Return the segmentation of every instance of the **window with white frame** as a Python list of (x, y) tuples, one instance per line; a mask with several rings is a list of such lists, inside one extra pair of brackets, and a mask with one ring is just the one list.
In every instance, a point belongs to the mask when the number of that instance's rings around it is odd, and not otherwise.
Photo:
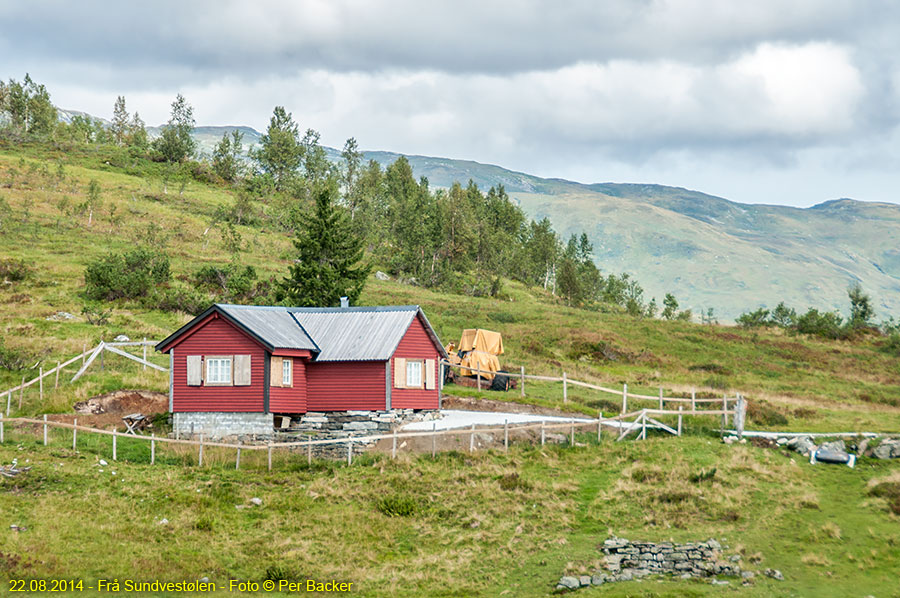
[(292, 386), (292, 359), (285, 358), (282, 363), (282, 386), (288, 387)]
[(406, 364), (406, 387), (415, 387), (417, 388), (422, 387), (422, 373), (423, 365), (422, 361), (408, 360)]
[(232, 382), (232, 357), (206, 357), (206, 384), (215, 385), (213, 384), (230, 385)]

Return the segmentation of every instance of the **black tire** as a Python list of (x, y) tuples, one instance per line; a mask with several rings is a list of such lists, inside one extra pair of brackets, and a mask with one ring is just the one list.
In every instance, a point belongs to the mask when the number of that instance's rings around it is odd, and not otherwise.
[(509, 376), (503, 371), (498, 371), (495, 375), (491, 383), (490, 390), (499, 391), (505, 391), (509, 390)]

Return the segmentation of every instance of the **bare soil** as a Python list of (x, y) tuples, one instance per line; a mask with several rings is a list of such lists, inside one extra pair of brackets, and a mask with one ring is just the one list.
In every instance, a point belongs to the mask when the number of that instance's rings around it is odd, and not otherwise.
[(168, 412), (168, 394), (143, 390), (120, 390), (87, 399), (74, 404), (72, 414), (54, 414), (47, 416), (50, 420), (59, 422), (70, 423), (77, 417), (79, 425), (83, 425), (103, 429), (110, 429), (117, 428), (124, 431), (125, 426), (122, 420), (124, 416), (136, 413), (140, 413), (148, 417)]

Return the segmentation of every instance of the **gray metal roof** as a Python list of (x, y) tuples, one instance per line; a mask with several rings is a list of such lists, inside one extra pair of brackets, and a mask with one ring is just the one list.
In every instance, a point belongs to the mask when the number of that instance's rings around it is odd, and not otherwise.
[(424, 314), (417, 305), (405, 306), (353, 307), (343, 308), (303, 308), (268, 306), (245, 306), (220, 304), (216, 307), (274, 348), (305, 349), (317, 352), (316, 361), (349, 361), (388, 360), (394, 352), (414, 319), (420, 317), (428, 335), (443, 355), (442, 345)]
[(257, 336), (265, 343), (276, 349), (298, 349), (302, 350), (319, 351), (319, 347), (301, 326), (296, 322), (287, 308), (281, 307), (226, 305), (220, 303), (218, 307), (226, 314)]

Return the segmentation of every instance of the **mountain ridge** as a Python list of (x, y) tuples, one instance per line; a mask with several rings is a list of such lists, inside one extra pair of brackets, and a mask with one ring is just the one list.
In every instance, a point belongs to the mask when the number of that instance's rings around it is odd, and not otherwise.
[[(809, 307), (848, 313), (847, 286), (858, 282), (871, 294), (879, 317), (900, 317), (900, 252), (890, 240), (900, 235), (900, 205), (847, 198), (826, 199), (812, 206), (798, 207), (764, 203), (742, 203), (691, 189), (650, 183), (582, 183), (561, 178), (545, 178), (487, 163), (381, 150), (364, 150), (363, 157), (386, 166), (401, 156), (408, 158), (416, 177), (426, 176), (432, 186), (447, 188), (456, 180), (465, 185), (470, 179), (483, 189), (501, 184), (531, 219), (548, 217), (563, 238), (586, 231), (594, 246), (594, 259), (603, 272), (630, 272), (645, 286), (645, 299), (656, 298), (658, 305), (666, 293), (674, 293), (684, 307), (699, 311), (712, 307), (722, 320), (733, 320), (742, 312), (763, 307), (770, 309), (782, 301), (802, 311)], [(194, 128), (201, 155), (209, 156), (223, 134), (242, 130), (246, 149), (258, 144), (262, 133), (243, 125), (207, 125)], [(340, 151), (326, 146), (329, 160), (340, 161)], [(161, 127), (148, 127), (151, 136), (157, 135)]]

